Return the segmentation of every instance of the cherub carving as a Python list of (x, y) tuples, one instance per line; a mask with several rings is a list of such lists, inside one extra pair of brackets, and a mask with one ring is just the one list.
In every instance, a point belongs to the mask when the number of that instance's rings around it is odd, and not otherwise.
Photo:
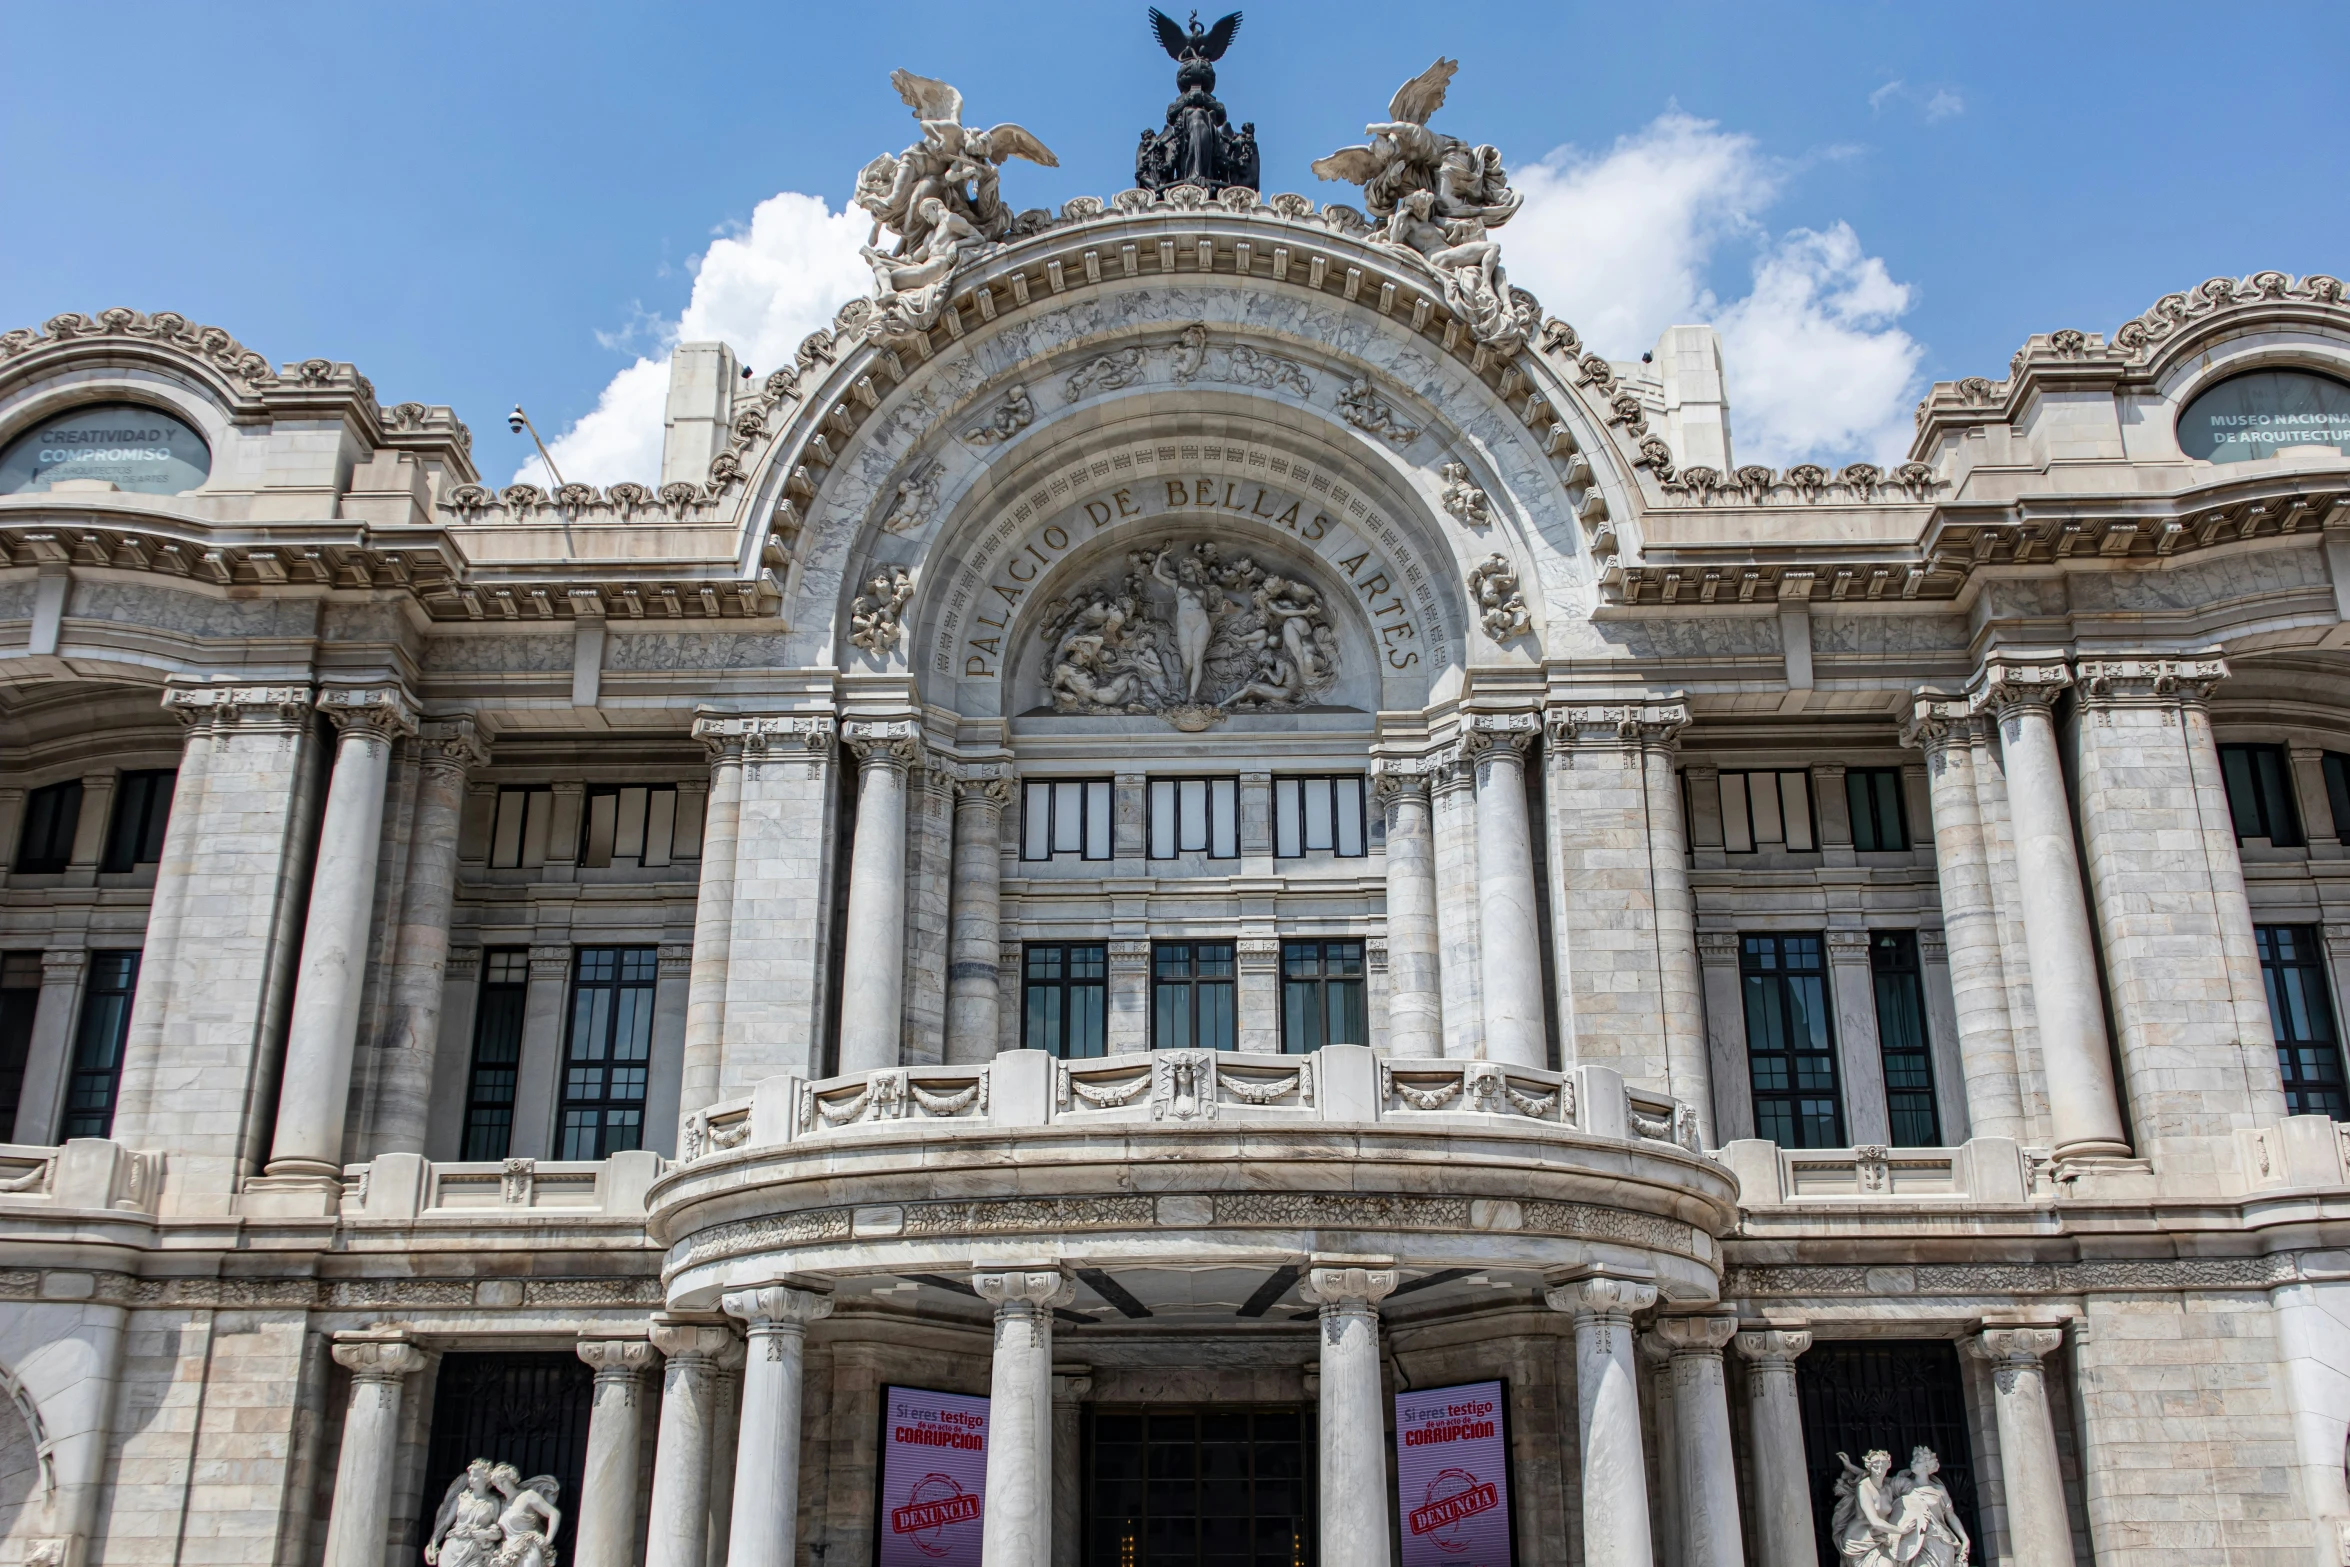
[(937, 462), (925, 462), (916, 466), (896, 486), (881, 524), (883, 530), (895, 534), (903, 534), (919, 529), (930, 521), (937, 502), (942, 470)]
[(988, 415), (985, 422), (964, 432), (963, 439), (973, 444), (984, 445), (1008, 442), (1034, 422), (1036, 415), (1035, 406), (1025, 386), (1016, 385)]
[(913, 591), (910, 575), (903, 566), (890, 566), (868, 579), (865, 591), (858, 596), (852, 606), (850, 642), (876, 655), (884, 655), (897, 644), (903, 634), (901, 614)]
[(1350, 380), (1339, 396), (1340, 415), (1350, 424), (1368, 433), (1385, 439), (1399, 447), (1407, 445), (1420, 434), (1419, 427), (1404, 422), (1392, 407), (1376, 393), (1368, 377), (1357, 377)]
[(1520, 591), (1519, 578), (1506, 558), (1496, 552), (1470, 572), (1468, 582), (1484, 630), (1495, 642), (1506, 643), (1532, 629), (1530, 613)]
[(1467, 465), (1457, 462), (1449, 462), (1442, 465), (1440, 499), (1447, 512), (1466, 525), (1478, 528), (1490, 526), (1493, 520), (1488, 495), (1471, 482)]

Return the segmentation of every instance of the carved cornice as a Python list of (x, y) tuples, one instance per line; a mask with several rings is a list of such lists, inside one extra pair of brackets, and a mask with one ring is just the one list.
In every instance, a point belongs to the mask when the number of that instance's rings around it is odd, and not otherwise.
[(853, 720), (842, 723), (839, 730), (843, 744), (852, 752), (861, 766), (894, 770), (902, 774), (920, 764), (924, 754), (922, 727), (918, 721), (911, 719)]
[(1724, 1299), (1839, 1297), (2064, 1295), (2113, 1291), (2245, 1290), (2271, 1288), (2299, 1277), (2293, 1255), (2241, 1257), (2116, 1259), (2052, 1263), (1926, 1263), (1879, 1267), (1833, 1264), (1735, 1265), (1726, 1270), (1722, 1290)]
[(2091, 706), (2153, 703), (2203, 705), (2229, 672), (2227, 664), (2218, 657), (2133, 657), (2078, 660), (2074, 668), (2084, 704)]
[(1618, 747), (1639, 745), (1671, 746), (1692, 720), (1687, 704), (1678, 701), (1659, 703), (1575, 704), (1550, 707), (1543, 716), (1548, 740), (1555, 747), (1590, 746)]
[(308, 685), (279, 685), (273, 686), (170, 686), (162, 698), (164, 709), (190, 726), (298, 731), (307, 726), (312, 710), (313, 693)]

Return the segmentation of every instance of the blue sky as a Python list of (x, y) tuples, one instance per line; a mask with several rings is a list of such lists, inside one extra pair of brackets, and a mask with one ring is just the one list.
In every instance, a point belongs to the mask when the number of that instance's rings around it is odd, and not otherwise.
[[(1158, 122), (1173, 80), (1135, 4), (1053, 8), (1048, 22), (999, 25), (975, 5), (406, 4), (109, 6), (82, 14), (84, 45), (17, 70), (0, 105), (1, 326), (122, 303), (221, 325), (277, 362), (320, 354), (355, 361), (386, 400), (449, 401), (472, 426), (483, 471), (501, 481), (526, 461), (502, 414), (520, 399), (585, 478), (647, 477), (646, 392), (677, 329), (726, 335), (761, 369), (861, 281), (848, 246), (863, 229), (779, 192), (844, 203), (859, 165), (915, 133), (885, 78), (900, 64), (961, 86), (974, 122), (1021, 121), (1059, 152), (1060, 169), (1011, 168), (1006, 195), (1021, 206), (1125, 188), (1137, 131)], [(2025, 334), (2071, 325), (2105, 332), (2164, 293), (2221, 273), (2350, 269), (2339, 154), (2350, 128), (2350, 57), (2318, 8), (2220, 13), (2205, 5), (2001, 4), (1300, 5), (1257, 0), (1222, 70), (1220, 96), (1258, 129), (1268, 189), (1355, 200), (1304, 168), (1382, 114), (1389, 93), (1441, 52), (1462, 62), (1437, 128), (1501, 147), (1530, 205), (1501, 236), (1512, 275), (1616, 357), (1632, 357), (1674, 319), (1717, 319), (1729, 342), (1740, 460), (1873, 455), (1899, 443), (1925, 380), (2002, 371)], [(56, 7), (4, 0), (0, 15), (23, 50), (54, 30)]]

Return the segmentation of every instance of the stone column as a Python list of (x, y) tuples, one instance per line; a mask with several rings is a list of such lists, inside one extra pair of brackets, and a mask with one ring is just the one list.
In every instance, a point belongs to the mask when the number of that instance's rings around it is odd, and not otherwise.
[(334, 1343), (332, 1357), (353, 1373), (334, 1487), (324, 1560), (327, 1567), (382, 1567), (386, 1554), (405, 1377), (422, 1368), (426, 1357), (416, 1346), (397, 1338), (365, 1338)]
[(998, 764), (965, 767), (956, 778), (947, 1009), (944, 1060), (951, 1064), (981, 1063), (991, 1059), (997, 1050), (1000, 1021), (1000, 984), (997, 970), (1000, 954), (1002, 817), (1015, 788), (1008, 768)]
[(1050, 1264), (974, 1274), (976, 1293), (996, 1306), (983, 1524), (983, 1567), (1052, 1567), (1053, 1547), (1051, 1310), (1074, 1297), (1074, 1282)]
[(665, 1356), (664, 1385), (651, 1494), (644, 1567), (705, 1567), (718, 1370), (739, 1352), (733, 1333), (724, 1325), (656, 1317), (651, 1326), (651, 1342)]
[(373, 1123), (364, 1157), (389, 1152), (424, 1152), (446, 980), (450, 922), (457, 879), (458, 840), (468, 772), (488, 761), (470, 718), (423, 723), (413, 747), (419, 774), (407, 877), (388, 987), (388, 1010), (383, 1037), (383, 1066), (368, 1113)]
[(2045, 1327), (1987, 1329), (1966, 1342), (1969, 1351), (1993, 1366), (2000, 1463), (2008, 1508), (2013, 1567), (2072, 1567), (2073, 1544), (2063, 1493), (2060, 1464), (2045, 1382), (2044, 1357), (2062, 1345), (2062, 1330)]
[(1377, 1306), (1398, 1284), (1397, 1270), (1383, 1258), (1364, 1265), (1314, 1259), (1300, 1297), (1320, 1307), (1320, 1345), (1317, 1419), (1319, 1443), (1319, 1549), (1322, 1562), (1350, 1567), (1385, 1567), (1391, 1562), (1384, 1407)]
[(831, 1295), (779, 1286), (725, 1293), (722, 1308), (748, 1325), (729, 1543), (730, 1567), (796, 1567), (805, 1339), (808, 1325), (831, 1314)]
[(1433, 818), (1428, 794), (1426, 765), (1418, 761), (1383, 759), (1374, 764), (1374, 794), (1385, 814), (1386, 922), (1389, 963), (1389, 1054), (1402, 1058), (1440, 1058), (1443, 1054), (1441, 991)]
[(1082, 1551), (1082, 1497), (1081, 1408), (1093, 1385), (1088, 1366), (1056, 1372), (1053, 1378), (1052, 1444), (1053, 1508), (1052, 1561), (1055, 1567), (1080, 1567)]
[(2063, 1158), (2128, 1156), (2130, 1150), (2119, 1114), (2099, 987), (2099, 975), (2051, 708), (2072, 677), (2064, 664), (1993, 664), (1985, 670), (1979, 701), (1997, 715), (2015, 841), (2016, 865), (2056, 1156)]
[(58, 1141), (65, 1081), (69, 1072), (76, 1004), (88, 957), (87, 950), (77, 948), (49, 948), (42, 952), (42, 982), (28, 1048), (12, 1141), (42, 1147)]
[(1483, 1005), (1483, 1059), (1538, 1068), (1549, 1066), (1531, 830), (1527, 810), (1524, 754), (1532, 740), (1533, 715), (1486, 715), (1471, 734), (1475, 780), (1480, 976)]
[(361, 993), (365, 975), (392, 738), (414, 730), (416, 719), (405, 695), (394, 687), (325, 690), (317, 705), (341, 731), (311, 881), (312, 889), (296, 981), (268, 1175), (339, 1178)]
[(691, 970), (689, 975), (680, 1095), (680, 1133), (685, 1119), (718, 1099), (736, 874), (736, 852), (743, 781), (743, 740), (727, 720), (698, 717), (693, 731), (711, 756), (711, 781), (705, 809)]
[(1738, 1333), (1734, 1341), (1739, 1353), (1749, 1361), (1748, 1382), (1751, 1423), (1749, 1453), (1753, 1470), (1757, 1567), (1816, 1567), (1818, 1557), (1795, 1376), (1795, 1360), (1812, 1345), (1809, 1331), (1783, 1329)]
[(1835, 1015), (1838, 1062), (1848, 1143), (1854, 1145), (1884, 1145), (1890, 1141), (1890, 1122), (1877, 1017), (1869, 932), (1865, 930), (1828, 930), (1825, 935), (1831, 1005)]
[(722, 1362), (712, 1384), (713, 1425), (712, 1429), (707, 1532), (704, 1557), (705, 1567), (727, 1567), (734, 1507), (742, 1381), (740, 1361), (730, 1365)]
[(1678, 734), (1689, 723), (1688, 709), (1679, 703), (1645, 708), (1639, 732), (1645, 785), (1648, 828), (1648, 864), (1654, 903), (1654, 935), (1661, 1001), (1668, 1092), (1695, 1110), (1701, 1147), (1718, 1147), (1712, 1067), (1703, 1000), (1703, 982), (1696, 941), (1694, 899), (1689, 880), (1689, 845), (1677, 772)]
[(1658, 1293), (1653, 1285), (1597, 1276), (1545, 1292), (1550, 1307), (1573, 1315), (1580, 1440), (1583, 1561), (1586, 1567), (1651, 1567), (1653, 1556), (1631, 1316), (1654, 1305)]
[(581, 1495), (571, 1500), (576, 1521), (570, 1555), (572, 1567), (631, 1567), (638, 1557), (641, 1400), (644, 1376), (655, 1356), (651, 1342), (641, 1339), (581, 1340), (575, 1347), (580, 1359), (595, 1369), (592, 1409)]
[(838, 1063), (843, 1074), (895, 1067), (900, 1064), (906, 890), (904, 885), (908, 774), (921, 753), (917, 725), (909, 719), (884, 722), (856, 722), (843, 725), (843, 739), (858, 758), (858, 803), (850, 867)]
[(1676, 1559), (1686, 1567), (1744, 1567), (1736, 1473), (1727, 1405), (1723, 1352), (1736, 1332), (1736, 1318), (1718, 1315), (1660, 1317), (1654, 1324), (1653, 1337), (1669, 1354), (1665, 1369), (1674, 1414), (1671, 1437), (1678, 1480), (1678, 1508), (1681, 1552)]
[(1445, 1058), (1474, 1059), (1481, 1053), (1483, 1036), (1480, 967), (1474, 766), (1457, 745), (1429, 757), (1431, 808), (1437, 886), (1440, 1008)]

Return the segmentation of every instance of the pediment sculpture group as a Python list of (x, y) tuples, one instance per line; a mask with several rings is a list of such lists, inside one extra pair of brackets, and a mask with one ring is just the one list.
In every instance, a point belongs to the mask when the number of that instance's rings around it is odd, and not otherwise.
[(427, 1567), (557, 1567), (557, 1553), (552, 1543), (563, 1516), (555, 1504), (561, 1488), (551, 1475), (523, 1479), (514, 1465), (476, 1457), (450, 1485), (437, 1512), (422, 1555)]
[(1858, 1467), (1841, 1451), (1837, 1456), (1845, 1471), (1835, 1485), (1836, 1505), (1830, 1525), (1841, 1559), (1855, 1567), (1966, 1567), (1973, 1545), (1959, 1518), (1948, 1489), (1940, 1479), (1938, 1457), (1929, 1447), (1917, 1446), (1908, 1469), (1894, 1473), (1889, 1452), (1870, 1450)]

